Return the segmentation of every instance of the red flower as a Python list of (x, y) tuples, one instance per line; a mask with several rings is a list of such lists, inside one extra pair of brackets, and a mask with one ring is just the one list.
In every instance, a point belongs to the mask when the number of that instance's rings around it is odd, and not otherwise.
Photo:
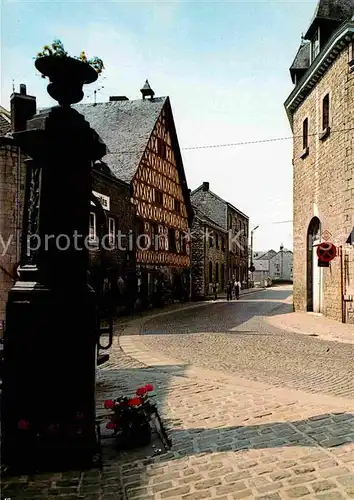
[(114, 429), (116, 428), (116, 424), (112, 422), (108, 422), (106, 425), (106, 428), (109, 429)]
[(127, 404), (129, 405), (127, 406), (137, 406), (141, 404), (141, 400), (138, 396), (137, 398), (133, 398), (128, 400)]
[(115, 405), (115, 402), (112, 400), (106, 400), (104, 403), (105, 410), (106, 409), (113, 409)]
[(141, 387), (136, 390), (136, 394), (139, 396), (143, 396), (145, 393), (146, 395), (147, 389), (146, 387)]
[(18, 428), (21, 430), (28, 430), (30, 426), (29, 422), (25, 420), (20, 420), (18, 423)]
[(153, 386), (152, 384), (148, 384), (145, 386), (146, 392), (154, 391), (153, 390)]

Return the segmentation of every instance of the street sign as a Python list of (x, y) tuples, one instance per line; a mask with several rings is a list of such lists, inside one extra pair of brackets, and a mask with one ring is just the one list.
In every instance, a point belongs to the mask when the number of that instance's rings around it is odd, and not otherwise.
[(318, 267), (329, 267), (330, 265), (330, 263), (328, 262), (323, 261), (319, 260), (318, 261)]
[(337, 251), (336, 246), (332, 243), (326, 242), (322, 242), (324, 243), (319, 244), (317, 248), (317, 254), (319, 261), (324, 262), (329, 262), (333, 260), (336, 256), (337, 255)]
[(325, 241), (329, 241), (330, 240), (332, 236), (330, 232), (327, 230), (325, 230), (322, 235), (322, 239)]

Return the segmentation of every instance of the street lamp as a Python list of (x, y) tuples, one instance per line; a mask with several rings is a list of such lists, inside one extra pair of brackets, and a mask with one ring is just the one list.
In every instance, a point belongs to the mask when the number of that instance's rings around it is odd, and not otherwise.
[(252, 275), (252, 283), (253, 281), (253, 274), (254, 270), (253, 259), (253, 234), (255, 230), (260, 226), (258, 225), (254, 227), (252, 231), (251, 229), (251, 234), (250, 251), (250, 266), (249, 270), (251, 271)]

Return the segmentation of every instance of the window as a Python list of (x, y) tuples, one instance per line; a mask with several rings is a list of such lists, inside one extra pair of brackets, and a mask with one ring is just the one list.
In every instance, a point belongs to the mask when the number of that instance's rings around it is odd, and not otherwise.
[(90, 243), (96, 242), (97, 237), (96, 228), (96, 215), (94, 212), (90, 212), (89, 223), (89, 239)]
[(311, 64), (320, 52), (319, 35), (319, 30), (318, 28), (311, 42)]
[(166, 153), (167, 153), (166, 149), (166, 145), (162, 138), (158, 138), (157, 141), (157, 149), (158, 155), (162, 158), (166, 158)]
[(221, 266), (221, 280), (222, 290), (224, 289), (225, 279), (225, 266), (223, 263)]
[(228, 214), (228, 228), (231, 229), (232, 227), (232, 215), (230, 214)]
[(327, 95), (323, 98), (322, 107), (322, 130), (325, 131), (326, 131), (329, 126), (329, 104), (330, 106), (329, 98), (329, 94), (325, 94)]
[(169, 249), (171, 252), (175, 252), (176, 250), (176, 242), (175, 233), (174, 229), (169, 228), (168, 231), (168, 245)]
[(175, 211), (180, 213), (181, 209), (181, 206), (180, 201), (175, 199), (174, 202), (174, 207)]
[(213, 279), (213, 274), (212, 270), (213, 270), (212, 262), (210, 260), (209, 265), (209, 283), (212, 283)]
[(215, 279), (216, 283), (219, 283), (219, 263), (216, 263), (215, 268)]
[(303, 149), (304, 151), (307, 147), (308, 149), (308, 118), (306, 118), (303, 122)]
[(225, 251), (226, 246), (225, 243), (225, 237), (221, 237), (222, 249), (222, 251)]
[(111, 217), (109, 217), (108, 220), (108, 235), (109, 243), (110, 245), (114, 245), (115, 239), (115, 219)]
[(160, 205), (164, 204), (163, 203), (163, 195), (162, 191), (161, 191), (157, 189), (155, 189), (155, 202)]
[(210, 230), (210, 233), (208, 230), (209, 240), (209, 247), (213, 247), (213, 234)]
[(219, 249), (219, 237), (217, 233), (215, 237), (216, 245), (216, 249)]

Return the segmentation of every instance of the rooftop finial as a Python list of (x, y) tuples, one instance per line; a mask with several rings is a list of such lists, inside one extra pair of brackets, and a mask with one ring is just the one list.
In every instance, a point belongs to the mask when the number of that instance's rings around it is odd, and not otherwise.
[(149, 83), (147, 79), (146, 79), (145, 83), (142, 89), (139, 90), (141, 91), (143, 98), (144, 101), (146, 96), (150, 96), (151, 100), (153, 99), (155, 93), (154, 92), (151, 88)]
[(304, 33), (301, 33), (301, 45), (305, 44), (304, 43)]

